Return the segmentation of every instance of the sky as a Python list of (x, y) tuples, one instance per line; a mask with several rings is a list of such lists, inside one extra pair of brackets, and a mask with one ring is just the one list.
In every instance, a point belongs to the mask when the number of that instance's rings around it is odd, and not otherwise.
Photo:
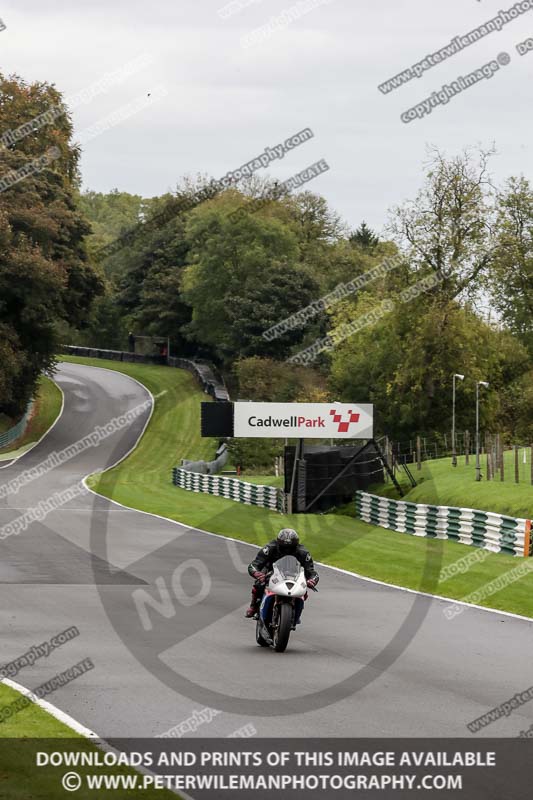
[[(89, 0), (78, 4), (65, 0), (0, 0), (0, 18), (6, 28), (0, 32), (0, 71), (54, 84), (65, 96), (73, 96), (142, 55), (146, 66), (72, 110), (76, 138), (117, 110), (129, 106), (121, 121), (85, 142), (81, 162), (84, 188), (105, 192), (115, 188), (149, 197), (174, 190), (181, 176), (202, 173), (218, 178), (307, 127), (315, 136), (257, 173), (284, 180), (323, 158), (331, 168), (308, 184), (309, 189), (322, 194), (352, 229), (364, 220), (381, 233), (393, 207), (413, 198), (421, 185), (429, 146), (436, 146), (450, 156), (469, 146), (497, 147), (491, 166), (497, 184), (514, 174), (532, 177), (533, 49), (521, 57), (515, 47), (533, 35), (533, 7), (502, 27), (385, 95), (378, 85), (514, 5), (514, 0), (234, 0), (228, 13), (226, 0)], [(410, 122), (402, 122), (401, 115), (458, 78), (492, 62), (503, 52), (511, 60), (487, 71), (494, 73)]]

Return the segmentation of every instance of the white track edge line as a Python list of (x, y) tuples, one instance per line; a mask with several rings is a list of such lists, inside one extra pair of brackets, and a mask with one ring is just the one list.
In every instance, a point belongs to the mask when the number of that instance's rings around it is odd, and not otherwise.
[(9, 461), (3, 466), (0, 465), (0, 469), (5, 469), (15, 464), (29, 453), (44, 440), (60, 420), (63, 414), (65, 403), (65, 396), (63, 390), (53, 378), (49, 378), (59, 390), (61, 394), (62, 401), (60, 411), (54, 422), (52, 424), (43, 434), (38, 441), (34, 443), (25, 451), (15, 458)]
[(137, 379), (122, 372), (105, 367), (80, 364), (76, 362), (59, 362), (59, 363), (76, 365), (92, 369), (99, 369), (113, 372), (123, 375), (136, 383), (149, 395), (151, 402), (151, 406), (150, 413), (133, 447), (111, 465), (106, 466), (103, 470), (91, 472), (83, 478), (83, 484), (92, 475), (102, 474), (107, 471), (112, 469), (122, 462), (126, 458), (137, 448), (152, 418), (155, 408), (155, 399), (151, 391)]
[[(413, 589), (390, 583), (359, 574), (354, 572), (317, 561), (317, 566), (349, 576), (365, 582), (371, 583), (399, 591), (422, 596), (494, 614), (506, 616), (533, 624), (533, 618), (511, 612), (478, 605), (453, 598)], [(257, 549), (257, 544), (250, 543), (242, 540), (208, 531), (153, 513), (127, 506), (117, 501), (100, 494), (87, 486), (83, 478), (84, 484), (89, 492), (118, 506), (127, 511), (144, 514), (184, 528), (188, 531), (193, 531), (217, 538)]]
[[(33, 692), (22, 685), (8, 678), (4, 678), (1, 682), (29, 699), (36, 705), (55, 719), (68, 727), (81, 736), (92, 741), (95, 746), (102, 750), (110, 752), (118, 753), (119, 751), (96, 733), (80, 723), (71, 716), (46, 700), (36, 697)], [(157, 774), (152, 771), (141, 766), (130, 768), (139, 773), (153, 776)], [(194, 800), (193, 798), (180, 791), (179, 796), (187, 800)], [(59, 750), (62, 739), (57, 737)], [(175, 790), (169, 789), (172, 793), (179, 794)]]
[[(360, 580), (404, 592), (427, 597), (495, 614), (509, 617), (532, 623), (533, 617), (526, 616), (474, 604), (452, 598), (425, 592), (389, 583), (358, 574), (354, 572), (322, 563), (323, 562), (315, 562), (320, 566)], [(125, 509), (157, 518), (196, 532), (256, 548), (258, 546), (251, 543), (191, 526), (164, 516), (127, 506), (103, 495), (90, 488), (86, 482), (90, 474), (81, 480), (86, 489), (93, 494)], [(155, 405), (154, 397), (148, 388), (137, 379), (131, 378), (137, 383), (149, 394), (152, 400), (152, 407), (150, 415), (135, 445), (122, 457), (114, 464), (106, 467), (105, 471), (112, 469), (131, 454), (137, 448), (152, 417)], [(104, 367), (95, 367), (79, 364), (83, 366), (117, 372), (119, 371)], [(104, 472), (91, 474), (103, 474)]]
[[(79, 723), (72, 717), (47, 701), (35, 698), (35, 703), (54, 717), (85, 737), (95, 741), (95, 745), (103, 749), (116, 751), (94, 732)], [(151, 391), (137, 379), (131, 376), (106, 367), (77, 364), (80, 366), (110, 371), (124, 375), (136, 383), (149, 395), (151, 402), (150, 413), (133, 447), (113, 464), (106, 467), (104, 471), (110, 470), (118, 465), (134, 451), (140, 443), (151, 420), (155, 409), (155, 399)], [(10, 687), (31, 698), (32, 692), (21, 685), (6, 678), (3, 682)], [(93, 474), (103, 474), (92, 472), (83, 478), (83, 484), (90, 492), (96, 496), (108, 499), (89, 488), (86, 482), (88, 477)], [(50, 431), (59, 420), (64, 410), (65, 398), (62, 389), (58, 386), (61, 392), (63, 401), (60, 414), (54, 423), (42, 438)], [(144, 774), (154, 775), (156, 774), (143, 767), (137, 767), (136, 770)], [(179, 795), (184, 800), (195, 800), (189, 795), (180, 790)], [(76, 365), (77, 362), (60, 362), (59, 363)], [(178, 794), (178, 792), (170, 789), (171, 793)], [(128, 510), (137, 510), (122, 506)], [(160, 518), (168, 521), (167, 518), (161, 517)]]
[[(100, 473), (91, 473), (84, 477), (82, 481), (87, 490), (94, 495), (129, 511), (140, 513), (172, 523), (188, 530), (193, 530), (206, 535), (256, 548), (258, 546), (251, 543), (191, 526), (161, 515), (127, 506), (96, 492), (87, 485), (86, 480), (93, 474), (101, 474), (115, 467), (131, 454), (138, 447), (152, 417), (155, 409), (155, 401), (152, 392), (138, 380), (125, 373), (118, 373), (125, 375), (136, 383), (149, 394), (151, 401), (151, 409), (150, 414), (134, 446), (114, 464), (107, 466), (105, 470)], [(364, 581), (396, 590), (456, 604), (529, 622), (533, 622), (533, 618), (464, 602), (455, 599), (411, 589), (364, 576), (344, 569), (316, 562), (318, 566)], [(105, 748), (104, 740), (95, 733), (79, 723), (72, 717), (47, 701), (37, 698), (33, 699), (31, 691), (8, 678), (4, 678), (2, 682), (30, 699), (56, 719), (86, 738), (99, 740), (94, 743), (100, 747)], [(65, 402), (63, 390), (58, 386), (62, 395), (62, 405), (60, 413), (52, 425), (35, 446), (48, 434), (57, 423), (63, 414)], [(119, 371), (106, 367), (78, 364), (80, 366), (116, 372)], [(190, 796), (180, 791), (180, 796), (186, 800), (195, 800)], [(9, 463), (14, 463), (34, 447)], [(138, 768), (138, 772), (145, 772), (143, 768)], [(59, 362), (66, 364), (79, 362)], [(147, 770), (146, 774), (154, 774)], [(115, 750), (108, 745), (109, 750)]]
[(4, 678), (1, 682), (28, 698), (36, 705), (48, 713), (57, 720), (70, 728), (77, 733), (89, 739), (101, 739), (96, 733), (79, 723), (75, 719), (46, 700), (36, 697), (33, 692), (20, 684), (8, 678)]

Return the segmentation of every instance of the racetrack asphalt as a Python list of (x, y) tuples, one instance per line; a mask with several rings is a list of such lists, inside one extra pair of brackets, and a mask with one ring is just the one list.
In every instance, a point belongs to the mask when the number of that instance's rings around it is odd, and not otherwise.
[[(102, 737), (157, 737), (207, 706), (221, 711), (188, 736), (226, 737), (251, 722), (260, 736), (470, 737), (466, 724), (533, 684), (533, 626), (525, 620), (468, 607), (451, 621), (442, 613), (447, 602), (406, 592), (321, 567), (320, 593), (309, 598), (301, 628), (292, 637), (285, 655), (256, 647), (253, 622), (243, 619), (251, 582), (244, 569), (255, 551), (250, 547), (119, 506), (89, 493), (74, 498), (18, 534), (0, 540), (0, 617), (2, 629), (1, 665), (75, 624), (81, 635), (20, 671), (13, 679), (32, 689), (88, 656), (96, 667), (46, 698)], [(0, 471), (0, 529), (53, 494), (78, 484), (87, 475), (119, 460), (134, 447), (149, 417), (148, 407), (131, 423), (6, 497), (1, 487), (62, 449), (151, 398), (147, 390), (127, 376), (109, 370), (62, 362), (55, 378), (65, 395), (64, 413), (49, 434), (28, 454)], [(478, 736), (516, 736), (533, 722), (533, 704), (527, 703), (481, 731)]]

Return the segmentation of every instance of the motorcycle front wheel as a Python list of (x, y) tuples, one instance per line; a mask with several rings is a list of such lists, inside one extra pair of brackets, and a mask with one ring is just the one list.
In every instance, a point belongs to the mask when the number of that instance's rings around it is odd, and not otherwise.
[(286, 602), (281, 604), (280, 605), (278, 611), (278, 623), (274, 635), (274, 648), (276, 652), (284, 652), (288, 644), (291, 629), (292, 625), (293, 611), (292, 605)]

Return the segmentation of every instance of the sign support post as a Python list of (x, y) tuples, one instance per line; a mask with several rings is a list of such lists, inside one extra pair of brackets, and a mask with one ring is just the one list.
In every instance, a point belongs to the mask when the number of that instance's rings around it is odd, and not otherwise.
[(304, 440), (300, 438), (296, 447), (291, 480), (290, 492), (287, 499), (287, 514), (293, 514), (293, 506), (294, 490), (296, 482), (296, 478), (300, 460), (303, 458), (304, 448)]

